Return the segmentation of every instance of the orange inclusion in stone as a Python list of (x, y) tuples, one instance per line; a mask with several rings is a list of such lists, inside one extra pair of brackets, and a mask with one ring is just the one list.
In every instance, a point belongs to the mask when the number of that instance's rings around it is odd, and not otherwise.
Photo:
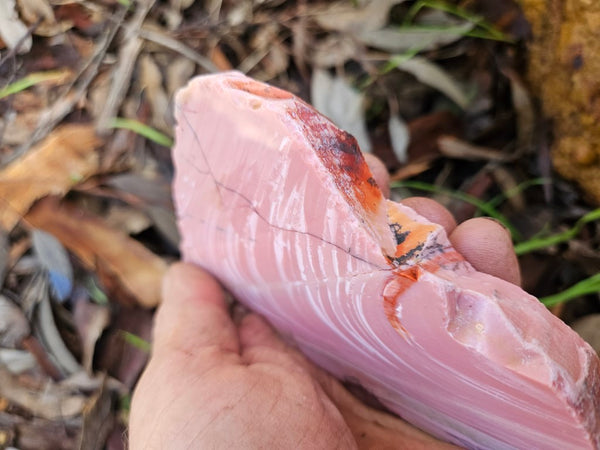
[(279, 99), (281, 100), (294, 98), (293, 94), (278, 88), (258, 82), (244, 78), (237, 79), (236, 77), (231, 79), (227, 80), (227, 84), (231, 87), (257, 96), (266, 99)]
[(376, 183), (354, 137), (350, 134), (338, 128), (309, 105), (299, 100), (288, 112), (292, 118), (297, 119), (297, 123), (303, 128), (304, 134), (336, 184), (339, 189), (354, 207), (360, 205), (365, 212), (373, 214), (378, 211), (384, 199), (379, 188)]
[(399, 258), (412, 252), (418, 251), (419, 246), (423, 247), (427, 241), (428, 236), (433, 232), (440, 228), (440, 225), (432, 224), (425, 224), (411, 219), (392, 203), (388, 203), (388, 218), (389, 224), (398, 224), (398, 231), (404, 235), (404, 240), (398, 244), (396, 249), (395, 258)]

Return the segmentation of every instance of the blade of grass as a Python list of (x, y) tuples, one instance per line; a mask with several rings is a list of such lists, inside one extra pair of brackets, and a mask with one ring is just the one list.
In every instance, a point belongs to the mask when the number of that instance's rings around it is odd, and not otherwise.
[(173, 139), (170, 137), (151, 127), (136, 120), (116, 117), (111, 120), (108, 125), (109, 128), (118, 128), (132, 131), (160, 145), (167, 147), (171, 147), (173, 144)]
[(492, 24), (488, 22), (482, 17), (468, 11), (463, 8), (438, 0), (419, 0), (409, 9), (404, 21), (404, 25), (408, 25), (412, 23), (421, 9), (428, 8), (439, 10), (455, 16), (472, 23), (482, 30), (474, 30), (464, 35), (470, 35), (476, 37), (507, 42), (514, 42), (514, 40), (499, 30)]
[(136, 335), (127, 331), (121, 330), (123, 336), (125, 341), (134, 347), (144, 352), (149, 353), (151, 349), (151, 344), (147, 341)]
[(527, 180), (519, 184), (513, 188), (509, 189), (486, 202), (490, 208), (494, 208), (498, 207), (501, 203), (510, 198), (524, 191), (530, 187), (542, 185), (548, 182), (548, 178), (537, 178), (533, 179)]
[(410, 49), (403, 53), (397, 54), (392, 55), (388, 60), (381, 70), (379, 72), (381, 76), (388, 73), (402, 63), (411, 59), (421, 52), (422, 47), (416, 47), (411, 49)]
[(473, 205), (480, 209), (484, 213), (497, 220), (509, 230), (513, 239), (518, 242), (521, 238), (520, 234), (505, 216), (494, 208), (487, 205), (487, 203), (475, 197), (465, 193), (443, 188), (426, 183), (415, 181), (401, 181), (390, 184), (392, 188), (401, 187), (412, 189), (423, 190), (423, 191), (446, 195)]
[(414, 47), (402, 53), (395, 54), (390, 56), (383, 67), (379, 69), (375, 75), (369, 75), (368, 77), (358, 84), (357, 88), (359, 91), (363, 91), (376, 81), (379, 77), (388, 73), (397, 67), (401, 63), (410, 59), (419, 54), (423, 47)]
[(537, 250), (555, 245), (566, 242), (575, 237), (581, 230), (585, 224), (598, 220), (600, 220), (600, 207), (586, 214), (577, 221), (573, 227), (562, 232), (545, 237), (536, 237), (520, 243), (515, 246), (515, 251), (517, 255), (522, 255)]
[(16, 81), (0, 89), (0, 100), (10, 95), (15, 94), (45, 81), (60, 81), (64, 79), (68, 76), (68, 72), (62, 71), (48, 71), (44, 72), (38, 72), (32, 73), (19, 80)]
[(109, 300), (105, 293), (100, 289), (93, 278), (89, 277), (86, 281), (85, 285), (88, 293), (93, 301), (100, 305), (109, 305)]
[(596, 274), (579, 282), (567, 289), (559, 293), (542, 298), (539, 300), (547, 307), (553, 306), (570, 300), (577, 297), (600, 292), (600, 274)]

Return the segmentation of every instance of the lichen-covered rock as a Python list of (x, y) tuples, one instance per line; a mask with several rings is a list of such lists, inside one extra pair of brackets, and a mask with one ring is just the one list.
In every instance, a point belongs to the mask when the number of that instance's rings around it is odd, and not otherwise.
[(552, 119), (554, 139), (552, 157), (556, 170), (565, 177), (576, 181), (595, 203), (600, 204), (600, 33), (600, 2), (596, 0), (520, 0), (521, 5), (532, 27), (533, 37), (529, 47), (530, 51), (529, 79), (532, 87), (540, 98), (545, 115)]

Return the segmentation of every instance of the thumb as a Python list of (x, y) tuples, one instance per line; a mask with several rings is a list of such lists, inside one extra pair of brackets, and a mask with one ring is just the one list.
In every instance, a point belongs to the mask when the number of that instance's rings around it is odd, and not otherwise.
[(154, 333), (153, 356), (159, 356), (163, 353), (169, 353), (175, 351), (184, 352), (193, 355), (199, 353), (208, 348), (214, 349), (226, 353), (239, 353), (239, 343), (237, 331), (230, 317), (226, 306), (222, 289), (214, 278), (202, 270), (190, 264), (176, 263), (168, 271), (163, 281), (162, 298), (162, 303), (156, 315)]

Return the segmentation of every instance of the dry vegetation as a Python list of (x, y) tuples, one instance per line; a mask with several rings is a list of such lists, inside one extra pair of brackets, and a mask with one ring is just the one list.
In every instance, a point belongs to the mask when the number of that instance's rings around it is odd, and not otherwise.
[[(1, 0), (0, 9), (0, 275), (3, 288), (0, 297), (0, 447), (12, 445), (22, 449), (123, 448), (130, 394), (147, 359), (153, 309), (159, 301), (160, 279), (169, 263), (177, 259), (178, 235), (169, 191), (173, 172), (169, 153), (173, 124), (171, 109), (173, 93), (195, 74), (236, 69), (289, 90), (312, 102), (385, 162), (398, 186), (394, 195), (423, 195), (423, 189), (449, 207), (460, 221), (484, 212), (502, 220), (511, 230), (522, 255), (525, 288), (538, 296), (552, 295), (599, 271), (598, 230), (593, 214), (569, 233), (576, 220), (592, 210), (573, 186), (552, 174), (549, 149), (553, 125), (540, 116), (525, 80), (529, 26), (513, 1), (476, 0), (459, 2), (383, 0), (363, 6), (360, 1), (223, 0)], [(588, 287), (591, 294), (554, 307), (553, 312), (569, 322), (600, 311), (595, 278)], [(532, 238), (566, 231), (566, 239), (544, 242), (533, 252), (527, 246)]]

